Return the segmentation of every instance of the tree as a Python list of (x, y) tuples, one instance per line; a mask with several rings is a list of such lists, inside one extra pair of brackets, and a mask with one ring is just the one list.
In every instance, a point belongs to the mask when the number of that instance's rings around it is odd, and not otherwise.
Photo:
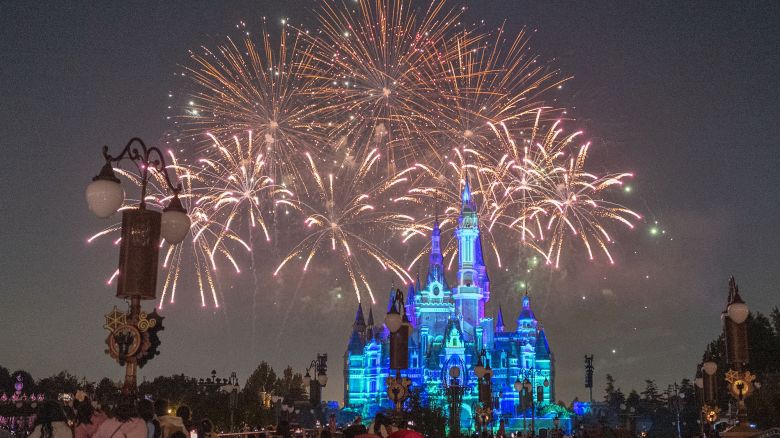
[(275, 412), (272, 405), (265, 405), (260, 396), (262, 392), (269, 395), (274, 391), (278, 379), (276, 374), (269, 364), (263, 361), (257, 367), (247, 380), (242, 392), (242, 408), (246, 419), (250, 424), (257, 425), (265, 425), (273, 423), (275, 416)]
[(775, 306), (772, 311), (770, 315), (770, 317), (772, 321), (773, 328), (776, 337), (780, 338), (780, 308), (776, 306)]
[(59, 394), (68, 393), (73, 394), (80, 389), (79, 379), (66, 371), (61, 371), (61, 372), (52, 376), (44, 378), (38, 381), (37, 386), (37, 392), (43, 393), (48, 399), (57, 399)]
[(605, 402), (610, 403), (612, 399), (615, 392), (615, 385), (614, 387), (615, 380), (611, 374), (606, 374), (606, 379), (605, 396), (604, 398)]
[(640, 396), (637, 392), (637, 391), (632, 389), (626, 399), (626, 405), (629, 409), (633, 407), (636, 410), (638, 410), (640, 405)]
[(647, 413), (651, 413), (658, 409), (661, 405), (661, 398), (657, 386), (653, 380), (647, 379), (645, 381), (646, 385), (645, 389), (641, 393), (641, 397), (642, 395), (640, 406), (642, 412)]
[(410, 412), (409, 419), (413, 424), (412, 428), (426, 437), (433, 438), (445, 438), (447, 422), (447, 416), (443, 407), (434, 405), (429, 402), (430, 399), (424, 399), (422, 393), (421, 388), (412, 388), (409, 398), (406, 403), (407, 412)]
[(188, 400), (192, 399), (194, 395), (197, 395), (197, 383), (196, 379), (184, 376), (184, 374), (169, 376), (160, 376), (149, 382), (144, 382), (139, 385), (139, 393), (145, 395), (151, 395), (154, 399), (163, 398), (168, 400), (172, 406), (183, 404)]
[(120, 395), (120, 386), (108, 378), (106, 376), (100, 380), (95, 388), (95, 397), (99, 403), (105, 406), (113, 405), (117, 403)]
[(13, 380), (10, 373), (8, 369), (0, 365), (0, 394), (4, 393), (9, 394), (13, 392)]
[(22, 370), (15, 370), (11, 375), (12, 383), (9, 392), (12, 393), (15, 391), (14, 386), (16, 383), (18, 376), (22, 377), (21, 381), (23, 385), (22, 392), (29, 394), (36, 392), (37, 394), (37, 388), (35, 384), (35, 381), (29, 372)]
[(288, 366), (284, 371), (282, 377), (277, 379), (275, 387), (275, 392), (286, 400), (295, 401), (304, 399), (306, 392), (303, 383), (303, 376), (299, 373), (293, 373), (292, 367)]

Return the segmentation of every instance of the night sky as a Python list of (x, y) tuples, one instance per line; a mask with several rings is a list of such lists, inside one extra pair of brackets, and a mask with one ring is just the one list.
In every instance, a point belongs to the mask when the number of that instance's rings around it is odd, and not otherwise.
[[(532, 45), (537, 55), (574, 77), (558, 94), (577, 120), (566, 125), (583, 129), (596, 146), (591, 161), (596, 167), (634, 171), (633, 191), (616, 199), (644, 215), (634, 232), (617, 232), (616, 266), (574, 258), (558, 270), (539, 272), (530, 280), (532, 304), (545, 329), (557, 361), (557, 398), (585, 397), (582, 355), (595, 354), (597, 395), (601, 396), (605, 373), (612, 373), (622, 390), (641, 389), (645, 378), (656, 379), (660, 386), (691, 376), (706, 343), (718, 335), (729, 275), (734, 274), (751, 309), (767, 313), (780, 302), (780, 220), (780, 153), (780, 2), (544, 2), (484, 0), (467, 2), (466, 21), (484, 20), (494, 28), (506, 19), (508, 30), (536, 29)], [(182, 80), (174, 75), (188, 62), (188, 49), (221, 43), (239, 21), (258, 24), (265, 15), (274, 34), (282, 17), (303, 21), (314, 3), (294, 1), (47, 2), (0, 1), (0, 135), (3, 190), (0, 199), (0, 364), (11, 369), (24, 368), (39, 379), (64, 369), (80, 376), (121, 378), (123, 371), (104, 352), (103, 314), (121, 303), (104, 281), (115, 267), (119, 251), (106, 242), (87, 245), (86, 238), (106, 224), (88, 212), (83, 190), (101, 165), (101, 145), (117, 150), (135, 135), (157, 145), (171, 126), (169, 105), (181, 105)], [(257, 246), (254, 253), (262, 265), (256, 272), (219, 274), (225, 304), (218, 310), (202, 308), (194, 290), (181, 290), (177, 304), (166, 306), (161, 355), (139, 372), (141, 376), (181, 373), (201, 378), (214, 369), (224, 376), (234, 369), (243, 381), (260, 360), (302, 371), (317, 352), (329, 352), (331, 379), (324, 396), (341, 400), (341, 364), (357, 302), (346, 284), (322, 263), (299, 284), (296, 275), (270, 277), (279, 257), (274, 245)], [(502, 304), (506, 320), (515, 321), (521, 295), (510, 274), (491, 270), (493, 294), (489, 311)], [(390, 278), (385, 273), (372, 279), (376, 290), (388, 291)], [(260, 292), (257, 311), (251, 311), (256, 281)], [(283, 300), (272, 302), (273, 291), (281, 291)], [(253, 316), (259, 333), (252, 336)]]

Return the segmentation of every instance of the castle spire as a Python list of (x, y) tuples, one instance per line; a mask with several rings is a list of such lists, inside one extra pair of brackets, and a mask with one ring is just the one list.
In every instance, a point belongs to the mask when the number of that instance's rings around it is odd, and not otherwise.
[(362, 307), (362, 305), (359, 301), (355, 317), (355, 320), (353, 324), (353, 331), (361, 331), (366, 328), (366, 324)]
[(505, 327), (504, 322), (502, 310), (500, 303), (497, 315), (496, 326), (496, 332), (500, 333), (504, 332)]
[(461, 195), (462, 205), (462, 210), (464, 211), (468, 209), (472, 211), (476, 211), (475, 204), (469, 182), (468, 174), (466, 174), (465, 179), (464, 187)]

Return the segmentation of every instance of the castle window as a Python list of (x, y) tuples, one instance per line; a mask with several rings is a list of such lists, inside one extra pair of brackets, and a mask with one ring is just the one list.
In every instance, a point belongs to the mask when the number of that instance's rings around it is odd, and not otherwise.
[(369, 392), (371, 393), (375, 393), (377, 390), (377, 385), (375, 380), (371, 380), (369, 383)]

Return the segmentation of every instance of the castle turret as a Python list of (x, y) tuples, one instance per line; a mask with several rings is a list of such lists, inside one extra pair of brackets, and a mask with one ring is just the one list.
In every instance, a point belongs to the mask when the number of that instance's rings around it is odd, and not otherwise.
[(453, 297), (456, 303), (456, 309), (463, 318), (465, 334), (472, 338), (476, 335), (475, 330), (484, 315), (485, 296), (480, 281), (484, 274), (484, 266), (479, 235), (479, 226), (476, 206), (467, 177), (461, 196), (462, 206), (457, 228), (455, 232), (459, 246), (458, 256), (459, 260), (458, 285), (454, 291)]
[(417, 326), (416, 317), (416, 309), (415, 305), (416, 293), (414, 285), (410, 283), (407, 291), (406, 304), (405, 303), (406, 314), (413, 328)]
[(364, 332), (365, 332), (366, 324), (362, 307), (362, 305), (359, 301), (355, 317), (355, 321), (353, 323), (353, 332), (361, 333), (361, 337)]
[(527, 290), (522, 300), (522, 307), (517, 319), (517, 331), (521, 354), (520, 361), (521, 367), (528, 368), (534, 366), (534, 355), (537, 339), (537, 327), (538, 323), (530, 306), (530, 300)]

